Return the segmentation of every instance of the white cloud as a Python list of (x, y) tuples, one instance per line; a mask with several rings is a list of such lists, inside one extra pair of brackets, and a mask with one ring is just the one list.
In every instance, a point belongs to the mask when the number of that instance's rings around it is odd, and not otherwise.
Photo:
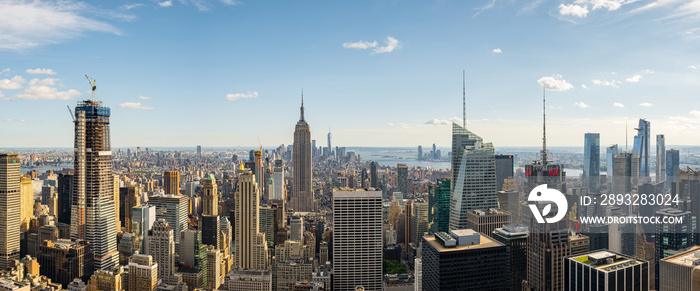
[(495, 48), (497, 49), (493, 49), (492, 52), (495, 53), (501, 54), (502, 52), (503, 51), (499, 48)]
[(1, 74), (9, 73), (11, 69), (10, 68), (6, 68), (1, 70), (0, 71)]
[(544, 77), (540, 78), (537, 82), (543, 87), (546, 89), (550, 90), (559, 91), (566, 91), (573, 88), (573, 85), (567, 81), (562, 79), (562, 75), (557, 75), (553, 77)]
[(688, 113), (692, 116), (695, 117), (700, 117), (700, 111), (696, 110), (692, 110)]
[(58, 43), (83, 36), (88, 32), (106, 32), (116, 34), (120, 34), (118, 29), (104, 22), (98, 21), (81, 15), (95, 10), (89, 9), (87, 5), (81, 2), (63, 1), (51, 1), (39, 0), (31, 1), (7, 0), (0, 2), (0, 49), (11, 50), (21, 50), (45, 45)]
[(135, 4), (126, 4), (121, 7), (127, 10), (129, 10), (134, 9), (145, 5), (142, 3), (137, 3)]
[(228, 94), (226, 96), (227, 99), (231, 101), (235, 101), (241, 98), (257, 98), (258, 96), (258, 92), (256, 91), (247, 91), (246, 93), (242, 93)]
[(121, 108), (133, 109), (144, 110), (153, 110), (153, 108), (151, 107), (144, 106), (139, 102), (126, 102), (118, 105)]
[(408, 124), (404, 123), (387, 123), (388, 126), (394, 127), (398, 127), (406, 129), (410, 128)]
[(375, 41), (371, 42), (363, 41), (360, 41), (356, 42), (351, 42), (343, 43), (343, 47), (345, 48), (364, 49), (372, 48), (377, 46), (377, 42)]
[(37, 68), (35, 69), (27, 69), (26, 72), (30, 74), (41, 74), (53, 75), (57, 74), (51, 69), (45, 69)]
[(592, 82), (594, 85), (603, 86), (608, 86), (617, 88), (619, 83), (620, 85), (622, 82), (618, 80), (609, 80), (611, 81), (605, 80), (601, 80), (596, 79), (592, 80)]
[(148, 100), (152, 99), (152, 97), (148, 97), (140, 95), (139, 94), (139, 98), (143, 100)]
[(588, 4), (592, 5), (592, 10), (597, 10), (605, 7), (608, 11), (614, 11), (622, 7), (622, 6), (636, 2), (640, 0), (576, 0), (575, 3), (587, 5)]
[(590, 88), (584, 84), (581, 84), (581, 87), (584, 89), (588, 90)]
[(696, 70), (697, 69), (696, 66), (692, 65), (689, 66), (685, 69), (689, 69)]
[(22, 84), (26, 81), (20, 76), (15, 76), (11, 79), (4, 79), (0, 80), (0, 89), (22, 89)]
[(29, 86), (54, 86), (59, 79), (54, 78), (50, 78), (42, 79), (35, 78), (31, 80), (30, 79)]
[(639, 106), (646, 107), (651, 107), (652, 105), (651, 103), (645, 102), (644, 103), (640, 103)]
[(625, 107), (625, 105), (621, 103), (616, 102), (614, 103), (613, 104), (614, 107), (623, 108)]
[(491, 2), (481, 7), (475, 9), (480, 11), (475, 13), (472, 17), (476, 17), (477, 16), (483, 12), (489, 9), (493, 8), (496, 2), (496, 0), (491, 0)]
[(580, 18), (585, 18), (587, 15), (589, 11), (587, 7), (588, 6), (582, 6), (571, 4), (567, 5), (563, 4), (560, 4), (559, 9), (559, 13), (562, 15), (569, 15), (574, 16)]
[(226, 5), (233, 6), (239, 5), (243, 3), (242, 2), (237, 0), (221, 0), (222, 3)]
[(162, 2), (160, 2), (158, 3), (160, 7), (171, 7), (172, 5), (172, 1), (170, 0)]
[(426, 125), (435, 125), (439, 126), (450, 125), (453, 123), (462, 124), (462, 118), (453, 117), (444, 120), (436, 119), (432, 119), (424, 122), (423, 124)]
[(395, 49), (401, 48), (401, 44), (397, 39), (390, 36), (387, 36), (387, 38), (385, 42), (385, 46), (376, 47), (373, 52), (376, 53), (387, 53), (391, 52)]
[(628, 78), (627, 77), (625, 81), (631, 83), (635, 83), (639, 82), (639, 81), (642, 77), (642, 75), (640, 74), (636, 74), (633, 76)]
[(589, 105), (584, 103), (585, 102), (574, 102), (574, 105), (582, 109), (585, 109), (589, 107)]
[(54, 87), (50, 87), (55, 81), (55, 79), (46, 79), (42, 80), (34, 79), (29, 83), (33, 83), (21, 93), (14, 95), (13, 99), (43, 100), (68, 100), (72, 99), (81, 95), (81, 93), (75, 89), (71, 89), (67, 91), (59, 91)]

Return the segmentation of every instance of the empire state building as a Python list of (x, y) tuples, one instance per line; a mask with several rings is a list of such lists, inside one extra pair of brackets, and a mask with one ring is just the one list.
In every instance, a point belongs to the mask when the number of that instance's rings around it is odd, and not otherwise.
[(290, 205), (293, 210), (297, 212), (313, 212), (314, 208), (312, 182), (312, 152), (310, 128), (304, 117), (303, 94), (302, 92), (302, 99), (300, 111), (300, 119), (296, 125), (294, 134), (293, 155), (292, 159), (293, 165), (293, 184), (292, 195), (290, 199)]

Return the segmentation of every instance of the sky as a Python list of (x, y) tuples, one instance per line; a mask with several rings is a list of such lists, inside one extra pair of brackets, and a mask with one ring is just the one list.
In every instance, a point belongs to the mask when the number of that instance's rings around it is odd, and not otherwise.
[(73, 125), (67, 107), (92, 97), (86, 75), (97, 81), (96, 99), (111, 107), (112, 147), (230, 147), (291, 145), (303, 90), (306, 120), (318, 145), (325, 145), (328, 131), (333, 132), (333, 146), (450, 146), (452, 121), (461, 124), (462, 108), (463, 70), (466, 76), (467, 128), (498, 147), (541, 146), (543, 86), (547, 97), (547, 144), (554, 146), (582, 146), (585, 132), (600, 132), (602, 146), (615, 143), (624, 144), (626, 128), (630, 145), (639, 117), (651, 121), (651, 135), (665, 134), (667, 145), (700, 145), (700, 0), (541, 0), (409, 1), (387, 0), (351, 1), (149, 0), (132, 1), (0, 0), (0, 147), (73, 147)]

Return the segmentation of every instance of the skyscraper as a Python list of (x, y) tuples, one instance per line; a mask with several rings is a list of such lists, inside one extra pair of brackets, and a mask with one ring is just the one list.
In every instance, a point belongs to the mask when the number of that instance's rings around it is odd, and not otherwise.
[(166, 280), (174, 275), (175, 261), (175, 257), (174, 236), (173, 231), (170, 227), (169, 223), (163, 219), (159, 219), (154, 223), (152, 228), (149, 232), (148, 239), (148, 255), (152, 256), (154, 261), (158, 264), (158, 278)]
[[(333, 290), (342, 291), (354, 291), (359, 286), (368, 291), (382, 291), (382, 191), (365, 191), (361, 189), (335, 189), (332, 195), (333, 235), (332, 233)], [(364, 223), (356, 223), (360, 220)]]
[(136, 249), (143, 253), (147, 253), (147, 241), (148, 233), (152, 226), (156, 220), (156, 207), (148, 204), (132, 207), (131, 230), (134, 236), (135, 244)]
[[(579, 291), (588, 290), (611, 291), (620, 291), (624, 290), (637, 291), (643, 291), (650, 290), (648, 285), (649, 266), (649, 262), (640, 260), (630, 257), (605, 250), (598, 250), (570, 257), (564, 260), (564, 290)], [(663, 290), (680, 290), (678, 289), (660, 289)]]
[(657, 134), (656, 137), (656, 182), (662, 182), (666, 180), (666, 163), (665, 136), (662, 134)]
[(528, 227), (521, 225), (507, 225), (502, 228), (498, 228), (493, 232), (492, 237), (505, 245), (509, 258), (508, 262), (504, 267), (506, 268), (505, 272), (510, 274), (510, 280), (509, 285), (511, 291), (517, 291), (522, 290), (522, 283), (527, 277), (527, 247)]
[(128, 232), (132, 232), (131, 228), (132, 208), (136, 206), (140, 205), (141, 199), (141, 190), (136, 184), (132, 184), (126, 187), (120, 187), (119, 190), (119, 221), (122, 223), (122, 227)]
[(213, 175), (209, 174), (204, 181), (203, 190), (203, 215), (215, 216), (218, 215), (218, 197), (217, 186), (216, 181)]
[(94, 265), (96, 269), (109, 270), (118, 264), (118, 258), (116, 230), (117, 225), (116, 214), (114, 179), (112, 172), (112, 154), (110, 144), (110, 131), (109, 126), (110, 108), (103, 105), (100, 101), (87, 100), (80, 101), (75, 109), (75, 141), (73, 194), (71, 216), (71, 238), (89, 241), (95, 258)]
[(234, 235), (235, 247), (234, 266), (245, 268), (250, 268), (263, 269), (267, 268), (267, 245), (265, 239), (265, 234), (260, 232), (259, 225), (259, 210), (260, 194), (259, 189), (255, 181), (255, 177), (249, 170), (239, 174), (238, 185), (235, 195), (235, 214)]
[(670, 185), (676, 181), (676, 170), (680, 168), (680, 156), (678, 150), (671, 149), (666, 151), (666, 187), (670, 189)]
[(149, 197), (149, 204), (156, 207), (156, 219), (165, 219), (169, 224), (174, 233), (175, 251), (176, 260), (179, 260), (180, 250), (180, 236), (175, 234), (175, 233), (179, 233), (188, 228), (188, 204), (189, 200), (186, 196), (169, 194), (167, 195), (155, 195)]
[(290, 203), (291, 208), (298, 212), (314, 212), (314, 201), (312, 185), (312, 167), (311, 144), (311, 136), (309, 124), (305, 121), (304, 117), (303, 94), (302, 96), (302, 103), (300, 109), (300, 119), (296, 125), (294, 134), (293, 155), (293, 194)]
[(370, 184), (371, 188), (378, 189), (378, 181), (377, 166), (376, 162), (372, 161), (370, 161)]
[(558, 222), (542, 224), (531, 218), (530, 231), (527, 243), (528, 256), (527, 271), (527, 279), (526, 290), (563, 290), (563, 259), (571, 254), (571, 247), (569, 239), (569, 232), (567, 220), (562, 220)]
[(656, 212), (656, 216), (660, 219), (673, 219), (680, 223), (656, 224), (656, 232), (654, 245), (656, 257), (655, 274), (655, 290), (664, 290), (660, 288), (660, 261), (670, 253), (669, 251), (676, 251), (691, 247), (696, 244), (696, 239), (697, 231), (695, 222), (695, 218), (690, 211), (686, 211), (672, 208), (666, 208)]
[(619, 145), (615, 144), (608, 147), (607, 146), (606, 157), (606, 163), (607, 179), (609, 182), (613, 180), (614, 174), (614, 157), (618, 152), (618, 146)]
[(432, 233), (441, 232), (449, 232), (450, 192), (450, 184), (451, 180), (449, 178), (437, 179), (437, 180), (435, 185), (429, 185), (429, 196), (428, 200), (429, 204), (429, 232)]
[(136, 254), (131, 257), (128, 267), (129, 269), (128, 290), (135, 290), (154, 291), (157, 289), (159, 264), (153, 260), (152, 256), (148, 255)]
[(0, 223), (0, 271), (11, 267), (10, 263), (14, 260), (19, 260), (20, 252), (20, 159), (18, 154), (0, 154), (0, 212), (2, 212)]
[(637, 134), (634, 138), (633, 148), (633, 152), (639, 160), (639, 177), (649, 177), (650, 175), (649, 155), (650, 139), (650, 122), (644, 119), (639, 119), (639, 127), (634, 129), (637, 130)]
[(329, 131), (327, 135), (328, 143), (328, 151), (329, 155), (333, 156), (332, 155), (332, 148), (333, 150), (331, 141), (332, 135), (329, 127)]
[(273, 183), (274, 187), (273, 194), (273, 199), (277, 199), (279, 200), (286, 201), (286, 192), (284, 175), (285, 175), (283, 160), (275, 160), (275, 165), (273, 171)]
[(179, 190), (180, 182), (179, 172), (177, 171), (164, 171), (163, 176), (163, 183), (164, 193), (167, 194), (180, 194)]
[(514, 166), (513, 155), (495, 155), (496, 174), (497, 188), (496, 186), (497, 191), (503, 191), (503, 186), (505, 179), (514, 177)]
[(583, 172), (584, 187), (589, 189), (589, 193), (598, 193), (599, 189), (600, 179), (600, 133), (586, 133), (584, 137), (584, 149)]
[(468, 210), (498, 208), (498, 204), (496, 184), (496, 172), (494, 146), (490, 143), (483, 143), (482, 138), (453, 122), (453, 153), (452, 157), (454, 184), (450, 206), (450, 229), (467, 229), (467, 214)]
[(620, 152), (615, 155), (613, 165), (614, 170), (612, 188), (612, 193), (625, 194), (631, 193), (633, 185), (636, 185), (637, 175), (639, 167), (638, 160), (634, 153)]
[(417, 156), (417, 160), (422, 161), (423, 159), (423, 155), (422, 146), (419, 145), (418, 148)]
[(398, 191), (402, 193), (403, 193), (405, 197), (408, 193), (408, 167), (404, 164), (399, 164), (401, 163), (397, 164), (397, 187)]

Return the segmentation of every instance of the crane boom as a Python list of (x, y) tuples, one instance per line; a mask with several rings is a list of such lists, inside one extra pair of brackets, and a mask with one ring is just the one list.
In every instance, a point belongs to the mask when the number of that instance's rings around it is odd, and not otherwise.
[(95, 101), (95, 96), (96, 84), (96, 80), (92, 79), (90, 79), (86, 74), (85, 76), (89, 83), (91, 87), (92, 91), (92, 98), (93, 104)]
[(70, 106), (67, 105), (67, 108), (70, 114), (72, 119), (73, 119), (74, 122), (75, 120), (75, 118), (71, 109)]

